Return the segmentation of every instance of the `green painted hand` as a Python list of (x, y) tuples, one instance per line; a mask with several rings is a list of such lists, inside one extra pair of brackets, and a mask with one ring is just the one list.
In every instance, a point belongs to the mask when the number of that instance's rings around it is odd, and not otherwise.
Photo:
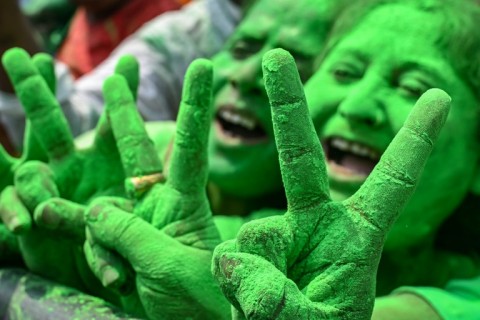
[[(15, 169), (24, 163), (31, 160), (46, 160), (46, 154), (39, 144), (37, 140), (34, 136), (31, 129), (30, 123), (27, 120), (22, 157), (18, 158), (10, 156), (0, 144), (0, 192), (8, 186), (13, 184), (13, 177)], [(13, 233), (0, 222), (0, 263), (5, 264), (17, 263), (22, 260), (18, 247), (17, 240)], [(55, 93), (56, 80), (51, 59), (48, 55), (41, 53), (35, 55), (32, 59), (33, 65), (38, 69), (39, 73), (43, 78), (52, 92)]]
[[(0, 148), (0, 190), (2, 190), (13, 183), (14, 170), (27, 161), (32, 160), (36, 160), (47, 161), (47, 155), (39, 143), (34, 134), (31, 127), (31, 123), (27, 120), (25, 131), (22, 156), (18, 158), (9, 155), (1, 145)], [(37, 75), (41, 76), (46, 85), (53, 95), (55, 94), (56, 88), (56, 80), (53, 61), (51, 56), (43, 53), (35, 54), (29, 62), (30, 67), (34, 67), (37, 71)], [(14, 65), (12, 69), (16, 68)]]
[[(171, 157), (166, 181), (162, 181), (162, 166), (151, 142), (148, 138), (142, 121), (137, 112), (133, 99), (128, 94), (128, 90), (117, 90), (127, 85), (121, 77), (114, 76), (106, 81), (104, 96), (110, 106), (109, 117), (127, 178), (126, 187), (129, 195), (137, 199), (133, 215), (115, 205), (95, 203), (87, 212), (87, 241), (84, 248), (88, 259), (96, 256), (90, 252), (99, 246), (116, 252), (130, 263), (135, 273), (136, 292), (146, 315), (150, 318), (185, 319), (229, 318), (229, 304), (222, 295), (210, 272), (210, 264), (214, 247), (220, 242), (218, 231), (214, 225), (206, 194), (207, 168), (207, 144), (211, 118), (211, 102), (212, 66), (207, 60), (196, 60), (190, 67), (186, 75), (175, 140)], [(112, 266), (94, 263), (99, 259), (92, 259), (91, 268), (107, 286), (116, 281), (124, 281), (123, 272)]]
[(403, 127), (389, 146), (376, 167), (360, 190), (350, 198), (342, 202), (331, 202), (323, 152), (309, 115), (301, 83), (292, 57), (285, 51), (277, 49), (266, 54), (263, 61), (264, 76), (271, 105), (276, 142), (279, 155), (283, 180), (288, 201), (288, 212), (281, 216), (257, 220), (244, 225), (236, 240), (224, 243), (216, 248), (214, 255), (213, 272), (226, 296), (241, 314), (250, 319), (370, 319), (375, 296), (376, 273), (386, 235), (413, 191), (439, 132), (448, 114), (451, 99), (442, 90), (431, 89), (421, 97)]
[[(46, 69), (47, 61), (44, 66), (34, 65), (25, 51), (13, 48), (4, 55), (3, 62), (10, 76), (18, 97), (25, 109), (26, 115), (39, 144), (47, 154), (48, 162), (30, 161), (22, 164), (15, 169), (14, 185), (4, 189), (0, 198), (0, 214), (4, 223), (9, 230), (18, 235), (22, 255), (28, 268), (43, 276), (74, 287), (85, 290), (85, 283), (89, 284), (94, 278), (84, 260), (81, 247), (84, 241), (84, 205), (100, 195), (122, 195), (124, 176), (122, 166), (113, 135), (106, 117), (102, 117), (96, 129), (96, 135), (92, 146), (83, 150), (76, 150), (73, 138), (61, 109), (52, 92), (50, 82), (40, 76), (42, 68)], [(138, 65), (133, 58), (125, 57), (119, 61), (116, 72), (125, 75), (129, 80), (130, 89), (135, 93), (138, 82)]]

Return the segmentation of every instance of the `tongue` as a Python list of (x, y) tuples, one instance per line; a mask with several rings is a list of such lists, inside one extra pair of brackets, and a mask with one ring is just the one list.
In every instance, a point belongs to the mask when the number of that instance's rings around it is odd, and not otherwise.
[(360, 157), (350, 154), (346, 154), (341, 161), (340, 165), (354, 172), (366, 175), (369, 175), (373, 169), (376, 163), (373, 161), (369, 159)]

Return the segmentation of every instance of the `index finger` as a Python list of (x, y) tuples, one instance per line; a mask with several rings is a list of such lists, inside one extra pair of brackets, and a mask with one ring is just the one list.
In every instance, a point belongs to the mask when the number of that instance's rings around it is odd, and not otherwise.
[(162, 171), (162, 165), (153, 143), (147, 133), (142, 119), (138, 111), (125, 78), (119, 75), (112, 75), (105, 81), (103, 89), (107, 112), (122, 162), (125, 173), (127, 177), (134, 177), (154, 174)]
[(388, 231), (413, 193), (427, 160), (449, 112), (451, 99), (445, 92), (439, 89), (431, 89), (422, 95), (415, 105), (405, 123), (382, 156), (379, 162), (360, 189), (350, 198), (346, 200), (347, 207), (362, 208), (362, 215), (370, 222), (381, 230)]
[(329, 189), (323, 152), (318, 138), (310, 117), (302, 85), (294, 59), (286, 50), (276, 49), (266, 53), (263, 59), (263, 68), (266, 90), (270, 101), (275, 138), (279, 157), (281, 171), (290, 213), (299, 213), (329, 200)]
[(196, 59), (190, 66), (186, 73), (179, 113), (177, 121), (177, 127), (171, 161), (169, 178), (168, 183), (176, 189), (184, 193), (200, 192), (206, 188), (208, 160), (207, 150), (209, 130), (211, 125), (212, 113), (211, 103), (212, 97), (212, 83), (213, 71), (211, 62), (205, 59)]
[(15, 89), (17, 96), (25, 109), (26, 115), (29, 120), (39, 142), (46, 151), (50, 159), (54, 160), (58, 160), (69, 155), (74, 152), (74, 148), (73, 137), (68, 124), (58, 102), (43, 78), (35, 67), (27, 53), (23, 49), (15, 48), (7, 51), (4, 55), (2, 61)]

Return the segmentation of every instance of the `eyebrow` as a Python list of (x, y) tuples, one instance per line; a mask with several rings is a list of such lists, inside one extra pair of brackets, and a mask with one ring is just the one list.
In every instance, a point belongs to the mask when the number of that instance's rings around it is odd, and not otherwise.
[(245, 21), (238, 26), (234, 33), (235, 37), (241, 36), (242, 37), (248, 37), (254, 39), (260, 40), (268, 37), (272, 29), (276, 24), (270, 21), (264, 22), (265, 16), (261, 15), (257, 17), (258, 23), (254, 24), (250, 21)]
[[(348, 47), (346, 48), (342, 48), (338, 49), (339, 51), (335, 54), (340, 54), (346, 56), (352, 57), (361, 61), (362, 62), (367, 63), (371, 59), (368, 55), (363, 52), (349, 48)], [(334, 46), (327, 51), (325, 56), (326, 56), (330, 55), (332, 50), (337, 46)]]
[(249, 28), (238, 29), (232, 37), (233, 42), (235, 42), (239, 40), (244, 40), (256, 42), (263, 42), (268, 35), (268, 32), (262, 32), (258, 30), (254, 30), (253, 28), (247, 27)]

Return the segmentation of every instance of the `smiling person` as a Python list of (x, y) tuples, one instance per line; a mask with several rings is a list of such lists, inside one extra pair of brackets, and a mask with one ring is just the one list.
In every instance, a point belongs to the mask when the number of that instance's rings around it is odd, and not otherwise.
[(292, 53), (303, 81), (312, 76), (314, 59), (322, 50), (325, 39), (337, 13), (345, 2), (325, 0), (292, 2), (283, 0), (279, 2), (264, 1), (258, 4), (231, 37), (225, 49), (214, 58), (216, 80), (214, 98), (215, 117), (212, 127), (209, 147), (210, 167), (210, 194), (214, 212), (222, 214), (246, 215), (263, 208), (285, 208), (285, 201), (281, 181), (277, 153), (273, 136), (273, 130), (268, 99), (264, 86), (260, 60), (266, 52), (274, 48), (283, 48)]
[[(394, 1), (380, 2), (353, 8), (339, 20), (333, 31), (319, 69), (305, 88), (320, 137), (325, 149), (332, 200), (342, 200), (352, 195), (363, 183), (396, 133), (404, 122), (417, 98), (429, 88), (442, 88), (452, 97), (452, 109), (414, 195), (389, 233), (379, 275), (379, 291), (386, 294), (393, 284), (428, 283), (442, 285), (453, 276), (472, 276), (473, 265), (459, 256), (447, 253), (445, 244), (455, 251), (474, 255), (478, 247), (471, 243), (461, 247), (451, 248), (456, 240), (452, 236), (448, 239), (438, 239), (440, 226), (454, 213), (455, 218), (468, 219), (471, 212), (456, 211), (468, 195), (480, 193), (479, 142), (477, 138), (479, 101), (477, 95), (480, 91), (476, 72), (477, 50), (480, 46), (480, 39), (468, 32), (480, 14), (480, 7), (467, 1), (434, 1)], [(415, 273), (411, 269), (411, 261), (415, 261)], [(398, 280), (391, 276), (394, 269)], [(472, 9), (465, 13), (468, 4)], [(447, 229), (440, 236), (446, 236)], [(432, 259), (438, 262), (432, 266)], [(383, 282), (382, 276), (389, 280)]]
[(446, 90), (452, 98), (451, 111), (414, 194), (388, 235), (378, 273), (378, 294), (385, 294), (398, 286), (411, 285), (396, 291), (403, 296), (393, 296), (378, 301), (381, 306), (392, 306), (405, 297), (421, 297), (436, 309), (444, 318), (455, 319), (454, 314), (467, 314), (472, 308), (449, 308), (438, 289), (411, 286), (426, 286), (443, 287), (451, 278), (468, 278), (478, 274), (478, 223), (479, 165), (478, 115), (480, 87), (478, 81), (479, 60), (476, 54), (480, 48), (480, 39), (473, 30), (480, 15), (478, 5), (468, 1), (447, 1), (392, 1), (386, 5), (381, 3), (365, 6), (354, 14), (344, 15), (335, 28), (319, 69), (305, 89), (315, 118), (320, 138), (325, 148), (331, 195), (334, 200), (344, 200), (359, 188), (410, 111), (414, 101), (429, 88), (436, 87)]

